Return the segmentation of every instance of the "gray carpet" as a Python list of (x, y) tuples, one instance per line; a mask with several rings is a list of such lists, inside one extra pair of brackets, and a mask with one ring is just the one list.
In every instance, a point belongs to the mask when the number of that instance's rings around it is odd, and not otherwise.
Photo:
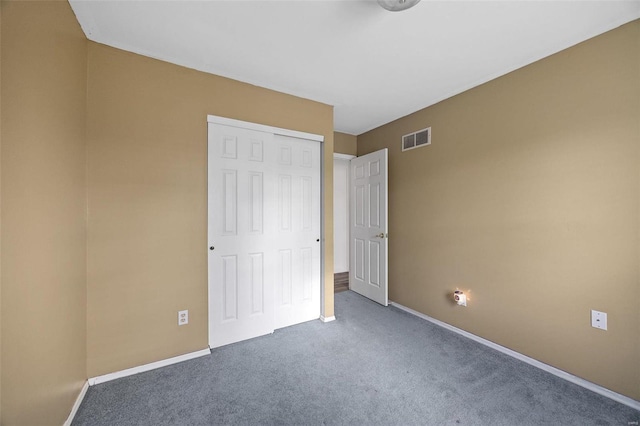
[(279, 330), (271, 335), (212, 350), (212, 355), (91, 387), (72, 425), (215, 425), (219, 424), (262, 425), (278, 424), (317, 425), (613, 425), (626, 426), (640, 420), (640, 412), (615, 402), (392, 307), (385, 308), (350, 291), (337, 294), (335, 300), (337, 321), (325, 324), (315, 321)]

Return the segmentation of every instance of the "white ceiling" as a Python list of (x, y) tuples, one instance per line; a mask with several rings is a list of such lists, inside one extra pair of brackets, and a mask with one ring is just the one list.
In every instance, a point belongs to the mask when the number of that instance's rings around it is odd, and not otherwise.
[(640, 0), (562, 1), (547, 0), (537, 1), (445, 1), (423, 0), (415, 7), (403, 12), (388, 12), (373, 1), (326, 0), (254, 1), (189, 1), (183, 0), (157, 1), (69, 0), (85, 33), (90, 40), (151, 57), (335, 106), (334, 121), (336, 131), (357, 135), (454, 95), (640, 17)]

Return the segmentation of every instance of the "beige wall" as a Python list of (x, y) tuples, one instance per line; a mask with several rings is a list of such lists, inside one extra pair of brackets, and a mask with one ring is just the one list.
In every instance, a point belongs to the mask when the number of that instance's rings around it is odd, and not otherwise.
[(334, 152), (339, 153), (351, 155), (357, 155), (357, 137), (353, 135), (348, 134), (339, 132), (334, 132)]
[(1, 177), (2, 209), (1, 213), (2, 355), (2, 417), (0, 421), (3, 425), (63, 424), (86, 378), (86, 157), (85, 142), (86, 80), (87, 51), (85, 38), (67, 2), (3, 2), (1, 6), (2, 55), (1, 66), (1, 132), (2, 144)]
[[(386, 147), (390, 149), (389, 204), (390, 217), (389, 264), (390, 299), (640, 401), (640, 278), (639, 274), (640, 128), (640, 21), (634, 22), (358, 137), (358, 155)], [(400, 135), (432, 126), (432, 146), (401, 153)], [(609, 330), (605, 332), (590, 327), (590, 309), (608, 312)], [(471, 299), (467, 308), (453, 306), (450, 293), (458, 287), (468, 291)]]
[[(215, 115), (324, 135), (325, 139), (325, 218), (326, 298), (325, 315), (333, 316), (333, 199), (333, 112), (332, 107), (162, 62), (89, 42), (88, 164), (89, 176), (88, 300), (88, 376), (95, 376), (206, 348), (208, 344), (207, 325), (207, 114)], [(189, 309), (189, 326), (177, 327), (177, 310)]]
[(2, 234), (1, 230), (2, 220), (2, 178), (1, 180), (2, 172), (2, 158), (1, 154), (2, 150), (2, 89), (2, 44), (2, 13), (3, 7), (0, 1), (0, 424), (2, 424), (2, 388), (1, 384), (2, 372), (2, 317), (1, 312), (2, 300), (1, 296), (2, 292), (2, 252), (1, 248)]
[[(1, 182), (1, 272), (1, 424), (61, 424), (66, 418), (86, 378), (201, 349), (207, 346), (206, 209), (206, 115), (211, 114), (325, 135), (325, 188), (325, 287), (324, 316), (333, 316), (333, 293), (332, 178), (333, 134), (332, 107), (194, 71), (88, 42), (82, 33), (67, 2), (1, 2), (2, 79)], [(178, 329), (176, 325), (177, 309), (190, 309), (190, 325)], [(90, 213), (87, 230), (87, 205)]]

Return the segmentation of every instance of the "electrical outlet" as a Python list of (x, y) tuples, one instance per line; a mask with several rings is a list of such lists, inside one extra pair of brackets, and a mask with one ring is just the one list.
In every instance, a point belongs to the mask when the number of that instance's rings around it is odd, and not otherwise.
[(189, 317), (188, 310), (178, 311), (178, 324), (179, 326), (188, 324), (189, 320)]
[(592, 327), (604, 330), (607, 330), (607, 313), (593, 310), (591, 310), (591, 323)]

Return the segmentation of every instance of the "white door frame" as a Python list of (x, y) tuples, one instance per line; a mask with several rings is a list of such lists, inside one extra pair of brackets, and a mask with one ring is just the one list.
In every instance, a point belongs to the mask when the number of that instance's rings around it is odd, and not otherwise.
[[(325, 237), (325, 205), (324, 201), (325, 195), (325, 168), (324, 153), (325, 147), (323, 135), (314, 134), (255, 123), (223, 117), (211, 115), (207, 115), (207, 123), (224, 125), (234, 127), (253, 130), (301, 139), (315, 141), (320, 143), (320, 213), (321, 217), (320, 228), (321, 239), (320, 256), (320, 311), (321, 315), (320, 319), (323, 319), (323, 315), (325, 302)], [(207, 328), (211, 320), (212, 312), (209, 311), (209, 303), (207, 303), (208, 315)], [(205, 248), (208, 257), (209, 250), (208, 231), (207, 231), (207, 244)], [(210, 289), (209, 277), (209, 273), (207, 273), (207, 294)], [(209, 183), (207, 177), (207, 195), (209, 191), (208, 187)], [(210, 337), (209, 330), (206, 335)], [(209, 266), (207, 261), (207, 270)]]
[(356, 156), (354, 155), (339, 153), (334, 153), (334, 159), (337, 159), (350, 160), (354, 158), (356, 158)]

